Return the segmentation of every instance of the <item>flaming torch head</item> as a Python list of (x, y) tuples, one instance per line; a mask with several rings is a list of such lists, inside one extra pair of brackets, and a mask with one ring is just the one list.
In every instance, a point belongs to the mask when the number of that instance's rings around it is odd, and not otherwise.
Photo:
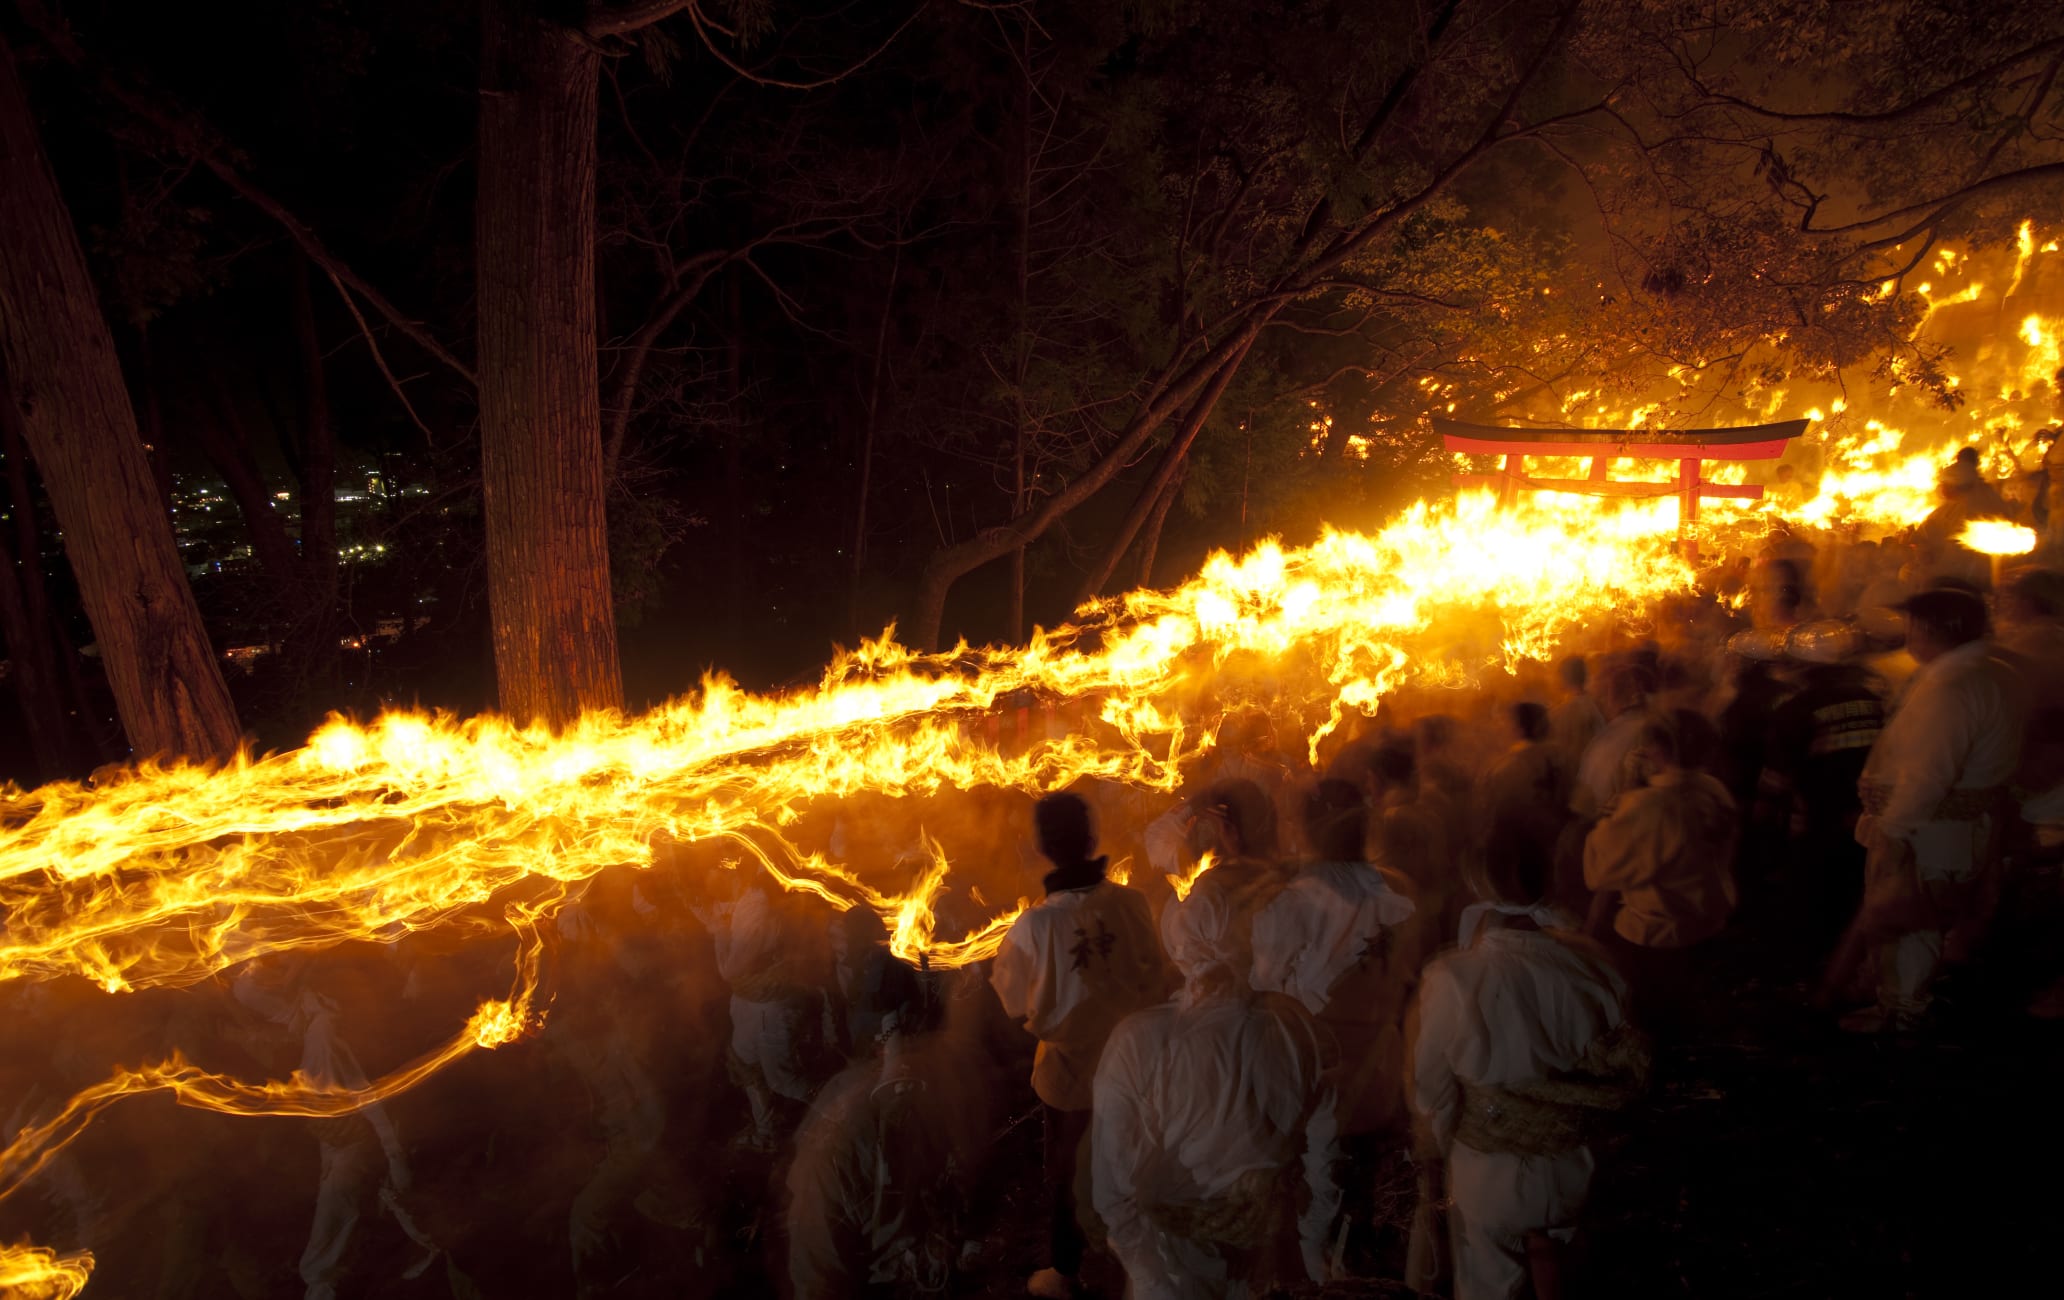
[(2008, 557), (2028, 554), (2035, 549), (2038, 538), (2033, 528), (1997, 519), (1976, 519), (1967, 524), (1958, 539), (1961, 545), (1970, 550), (1993, 557)]

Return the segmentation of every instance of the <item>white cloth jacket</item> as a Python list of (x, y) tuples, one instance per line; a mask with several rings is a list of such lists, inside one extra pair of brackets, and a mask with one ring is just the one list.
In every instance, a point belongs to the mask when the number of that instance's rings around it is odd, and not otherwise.
[(1419, 1033), (1413, 1049), (1413, 1104), (1443, 1151), (1451, 1144), (1464, 1084), (1498, 1086), (1539, 1079), (1573, 1070), (1591, 1046), (1622, 1024), (1626, 1017), (1627, 987), (1601, 948), (1569, 935), (1537, 930), (1498, 929), (1485, 931), (1471, 948), (1452, 951), (1428, 965), (1419, 992)]
[(1429, 966), (1422, 982), (1410, 1082), (1414, 1107), (1447, 1159), (1457, 1300), (1504, 1300), (1521, 1294), (1528, 1278), (1525, 1237), (1535, 1231), (1567, 1236), (1587, 1198), (1595, 1161), (1587, 1147), (1551, 1157), (1479, 1152), (1454, 1139), (1465, 1085), (1507, 1086), (1571, 1071), (1594, 1043), (1625, 1020), (1627, 988), (1602, 950), (1586, 941), (1545, 931), (1500, 929), (1484, 932), (1473, 947), (1449, 953)]
[(1326, 1012), (1329, 995), (1346, 972), (1380, 955), (1391, 939), (1387, 932), (1413, 917), (1414, 902), (1391, 887), (1371, 864), (1330, 862), (1308, 865), (1258, 913), (1253, 923), (1253, 988), (1291, 995), (1315, 1015)]
[(2026, 688), (2012, 668), (1998, 659), (1987, 642), (1977, 641), (1953, 649), (1918, 669), (1866, 761), (1861, 783), (1887, 789), (1881, 809), (1860, 819), (1856, 837), (1867, 845), (1875, 835), (1910, 843), (1923, 876), (1954, 880), (1976, 869), (1977, 839), (1970, 819), (1943, 822), (1934, 815), (1951, 791), (1986, 791), (2006, 784), (2018, 765), (2026, 715)]
[(1192, 1006), (1166, 1004), (1131, 1016), (1112, 1034), (1096, 1077), (1092, 1161), (1093, 1201), (1138, 1300), (1194, 1300), (1252, 1294), (1237, 1253), (1216, 1242), (1181, 1235), (1156, 1221), (1158, 1209), (1211, 1203), (1254, 1181), (1301, 1173), (1310, 1198), (1297, 1224), (1305, 1267), (1314, 1279), (1323, 1279), (1326, 1231), (1338, 1210), (1340, 1195), (1331, 1177), (1335, 1102), (1324, 1082), (1321, 1042), (1313, 1020), (1293, 1000), (1234, 988), (1229, 996), (1207, 997)]
[(990, 977), (1006, 1014), (1021, 1020), (1039, 1041), (1033, 1071), (1034, 1090), (1046, 1104), (1065, 1110), (1088, 1109), (1098, 1056), (1113, 1027), (1128, 1014), (1162, 1000), (1167, 988), (1166, 968), (1150, 909), (1139, 892), (1106, 880), (1089, 887), (1056, 891), (1021, 914), (1004, 937)]

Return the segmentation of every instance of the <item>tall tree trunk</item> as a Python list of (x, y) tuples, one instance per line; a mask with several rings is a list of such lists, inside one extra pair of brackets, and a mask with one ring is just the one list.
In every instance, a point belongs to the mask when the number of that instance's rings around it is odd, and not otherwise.
[(137, 387), (141, 400), (138, 412), (140, 433), (148, 456), (161, 506), (169, 519), (173, 509), (173, 485), (170, 450), (166, 443), (156, 356), (148, 325), (136, 326)]
[(900, 229), (893, 253), (891, 271), (879, 319), (860, 448), (849, 598), (848, 625), (857, 635), (860, 631), (860, 586), (864, 571), (873, 463), (886, 352), (886, 339), (899, 277), (903, 247)]
[(57, 516), (123, 724), (137, 756), (227, 757), (236, 747), (239, 725), (160, 501), (105, 318), (99, 307), (77, 234), (46, 158), (10, 51), (0, 42), (0, 247), (0, 347), (29, 444)]
[(296, 248), (290, 282), (293, 322), (302, 370), (300, 411), (283, 423), (293, 430), (294, 469), (298, 485), (299, 547), (295, 578), (298, 604), (287, 639), (287, 657), (301, 687), (320, 691), (330, 681), (338, 661), (338, 602), (340, 582), (335, 529), (335, 449), (328, 398), (325, 361), (315, 317), (307, 256)]
[[(1012, 518), (1024, 515), (1028, 502), (1027, 457), (1030, 434), (1030, 415), (1025, 388), (1031, 359), (1030, 248), (1033, 164), (1033, 78), (1030, 49), (1031, 17), (1025, 14), (1020, 21), (1018, 60), (1020, 72), (1016, 116), (1019, 128), (1014, 203), (1015, 230), (1014, 234), (1015, 346), (1013, 373), (1014, 421)], [(1025, 640), (1025, 575), (1026, 543), (1021, 543), (1012, 550), (1008, 633), (1013, 644)]]
[(727, 651), (736, 653), (742, 644), (744, 620), (744, 532), (747, 517), (743, 501), (742, 451), (747, 421), (747, 385), (744, 373), (742, 294), (739, 274), (734, 273), (725, 280), (727, 322), (726, 357), (729, 417), (723, 424), (722, 497), (717, 515), (719, 530), (717, 588)]
[(1139, 551), (1136, 585), (1142, 588), (1153, 587), (1153, 573), (1159, 545), (1167, 516), (1179, 496), (1188, 465), (1186, 460), (1159, 498), (1142, 534)]
[(539, 0), (486, 0), (484, 7), (476, 235), (483, 494), (493, 643), (501, 708), (516, 720), (562, 726), (588, 709), (621, 707), (622, 695), (609, 567), (594, 307), (595, 189), (598, 55), (589, 41), (545, 16)]

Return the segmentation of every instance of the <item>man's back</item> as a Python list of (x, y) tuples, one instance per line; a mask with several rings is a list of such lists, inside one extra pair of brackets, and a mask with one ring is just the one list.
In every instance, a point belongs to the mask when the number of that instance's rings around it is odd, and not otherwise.
[(2025, 689), (2017, 672), (1992, 654), (1990, 644), (1975, 640), (1948, 651), (1916, 671), (1900, 703), (1872, 749), (1863, 774), (1866, 802), (1885, 834), (1899, 837), (1940, 818), (1953, 792), (1983, 793), (2004, 785), (2018, 764), (2026, 713)]
[(1023, 913), (1013, 924), (999, 952), (990, 978), (1007, 1014), (1020, 1019), (1041, 1042), (1034, 1068), (1034, 1086), (1043, 1100), (1062, 1109), (1085, 1109), (1097, 1056), (1112, 1026), (1133, 1011), (1161, 1000), (1166, 988), (1166, 969), (1148, 905), (1137, 891), (1105, 880), (1088, 887), (1056, 891)]
[(1254, 987), (1296, 997), (1312, 1014), (1326, 1014), (1329, 1002), (1344, 992), (1360, 1001), (1360, 990), (1343, 989), (1343, 979), (1357, 971), (1380, 977), (1397, 946), (1392, 930), (1414, 916), (1414, 901), (1384, 878), (1382, 871), (1369, 863), (1316, 863), (1303, 868), (1285, 889), (1261, 911), (1254, 924)]
[(1721, 929), (1737, 900), (1732, 871), (1738, 828), (1735, 805), (1723, 785), (1706, 773), (1677, 769), (1659, 775), (1650, 785), (1623, 794), (1612, 814), (1593, 830), (1585, 851), (1585, 880), (1594, 891), (1618, 891), (1622, 897), (1614, 928), (1623, 939), (1649, 947), (1674, 948), (1693, 945)]
[(1858, 809), (1856, 785), (1871, 746), (1875, 743), (1884, 725), (1884, 706), (1867, 673), (1842, 665), (1815, 669), (1800, 690), (1776, 710), (1765, 754), (1765, 770), (1778, 776), (1804, 807), (1809, 830), (1845, 825)]
[(1305, 1127), (1317, 1097), (1323, 1063), (1318, 1031), (1311, 1017), (1289, 999), (1269, 994), (1252, 994), (1184, 1008), (1170, 1002), (1138, 1013), (1116, 1028), (1106, 1049), (1108, 1077), (1135, 1103), (1144, 1138), (1167, 1157), (1153, 1197), (1163, 1203), (1201, 1200), (1220, 1193), (1250, 1170), (1279, 1168), (1302, 1151)]
[(1339, 1194), (1332, 1177), (1334, 1097), (1325, 1082), (1321, 1035), (1309, 1014), (1289, 997), (1243, 990), (1187, 1006), (1171, 1002), (1130, 1016), (1112, 1035), (1096, 1078), (1093, 1159), (1094, 1200), (1135, 1293), (1156, 1298), (1246, 1294), (1244, 1274), (1262, 1266), (1295, 1217), (1307, 1271), (1321, 1277), (1325, 1232), (1338, 1208)]
[(1447, 953), (1429, 966), (1422, 980), (1412, 1073), (1415, 1107), (1431, 1123), (1436, 1139), (1444, 1146), (1453, 1133), (1465, 1085), (1505, 1087), (1575, 1071), (1593, 1046), (1626, 1020), (1627, 987), (1601, 948), (1577, 937), (1539, 930), (1498, 929), (1486, 932), (1469, 948)]

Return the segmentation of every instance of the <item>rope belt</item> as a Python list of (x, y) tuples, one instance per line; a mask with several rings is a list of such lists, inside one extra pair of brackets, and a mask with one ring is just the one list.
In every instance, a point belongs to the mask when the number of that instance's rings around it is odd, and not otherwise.
[(1250, 1250), (1274, 1238), (1288, 1208), (1295, 1204), (1298, 1171), (1294, 1168), (1252, 1170), (1240, 1176), (1223, 1194), (1203, 1201), (1145, 1205), (1146, 1216), (1161, 1230), (1175, 1236), (1216, 1242), (1237, 1250)]
[[(1990, 787), (1979, 789), (1954, 789), (1948, 792), (1936, 807), (1929, 820), (1939, 822), (1976, 822), (1997, 811), (2005, 792), (2005, 787)], [(1874, 815), (1881, 815), (1889, 805), (1894, 788), (1891, 784), (1879, 782), (1861, 782), (1859, 789), (1864, 811)]]
[(1504, 1086), (1464, 1085), (1455, 1139), (1481, 1152), (1556, 1156), (1590, 1144), (1610, 1130), (1614, 1117), (1631, 1105), (1645, 1089), (1653, 1059), (1647, 1038), (1624, 1024), (1592, 1045), (1571, 1077), (1527, 1081)]

